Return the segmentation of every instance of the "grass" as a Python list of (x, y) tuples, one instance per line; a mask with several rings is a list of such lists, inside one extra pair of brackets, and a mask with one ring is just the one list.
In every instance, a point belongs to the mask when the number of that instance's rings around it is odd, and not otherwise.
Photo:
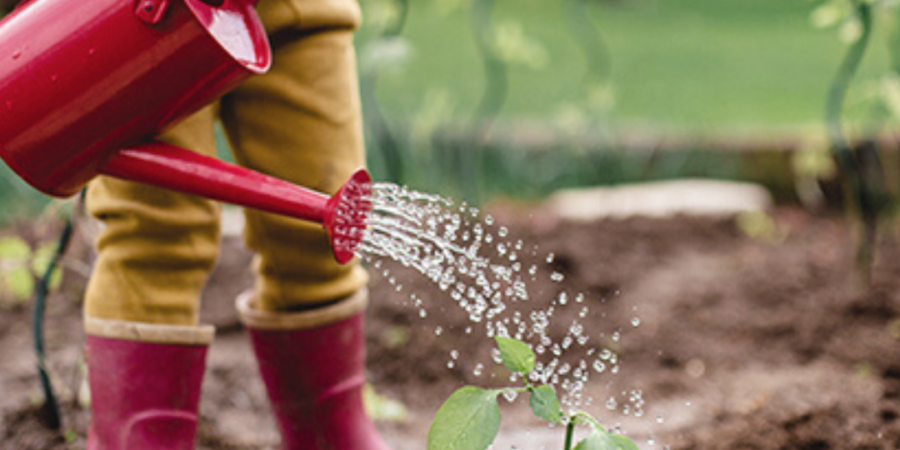
[[(809, 14), (817, 3), (807, 0), (623, 0), (595, 3), (590, 12), (608, 44), (612, 56), (613, 82), (616, 99), (613, 118), (619, 127), (649, 127), (666, 130), (712, 132), (735, 130), (763, 130), (804, 129), (821, 123), (827, 88), (844, 48), (834, 30), (816, 30), (810, 25)], [(439, 2), (413, 2), (404, 35), (413, 44), (414, 54), (404, 65), (381, 79), (378, 95), (387, 116), (402, 120), (417, 116), (424, 107), (421, 101), (432, 92), (443, 91), (452, 99), (457, 116), (471, 115), (483, 89), (484, 77), (471, 32), (469, 10), (461, 9), (449, 14), (439, 14)], [(576, 103), (585, 96), (585, 62), (564, 19), (560, 1), (530, 0), (498, 0), (495, 10), (496, 22), (519, 21), (526, 34), (538, 40), (546, 50), (549, 58), (545, 66), (535, 70), (515, 66), (510, 73), (510, 94), (503, 113), (503, 120), (549, 122), (564, 105)], [(878, 39), (862, 70), (861, 78), (884, 72), (887, 62), (885, 39)], [(372, 0), (362, 2), (371, 9)]]
[[(591, 0), (590, 15), (605, 39), (612, 57), (612, 84), (616, 100), (610, 116), (615, 129), (729, 135), (737, 132), (758, 134), (821, 131), (826, 91), (844, 49), (834, 30), (816, 30), (810, 25), (809, 14), (817, 2), (806, 0)], [(410, 1), (410, 14), (402, 36), (412, 44), (412, 57), (380, 74), (377, 95), (388, 121), (415, 135), (419, 120), (432, 123), (422, 136), (406, 143), (409, 153), (421, 152), (420, 146), (441, 123), (468, 120), (473, 114), (483, 94), (486, 79), (472, 33), (470, 9), (464, 6), (444, 13), (441, 5), (455, 2), (465, 5), (465, 0)], [(526, 35), (541, 45), (547, 57), (542, 67), (511, 66), (509, 74), (509, 94), (500, 118), (504, 123), (556, 129), (562, 111), (586, 103), (586, 60), (563, 14), (563, 0), (496, 0), (494, 15), (496, 24), (519, 24)], [(536, 177), (549, 170), (547, 166), (532, 168), (536, 156), (510, 155), (512, 149), (496, 149), (488, 159), (490, 169), (517, 166), (506, 184), (541, 194), (553, 187), (604, 180), (627, 181), (635, 171), (647, 173), (638, 156), (633, 169), (628, 159), (615, 158), (597, 163), (605, 173), (596, 176), (579, 162), (579, 152), (555, 152), (550, 159), (570, 158), (574, 161), (553, 161), (559, 168), (539, 187), (532, 186), (537, 178), (515, 179), (528, 170)], [(0, 218), (35, 212), (48, 201), (16, 178), (5, 166), (0, 165)], [(886, 71), (888, 58), (883, 31), (880, 26), (859, 78), (864, 81)], [(367, 22), (357, 38), (363, 59), (377, 23), (376, 5), (390, 0), (361, 0)], [(419, 155), (409, 165), (425, 164), (436, 155)], [(622, 173), (609, 174), (609, 167), (619, 164)], [(439, 168), (456, 178), (456, 171)], [(678, 176), (665, 168), (666, 176)], [(378, 145), (369, 145), (376, 154)]]

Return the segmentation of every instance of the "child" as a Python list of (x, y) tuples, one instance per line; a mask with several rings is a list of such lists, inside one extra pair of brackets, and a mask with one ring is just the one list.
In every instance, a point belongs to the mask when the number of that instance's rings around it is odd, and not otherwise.
[[(198, 325), (199, 296), (217, 257), (219, 236), (219, 205), (213, 201), (109, 178), (98, 178), (88, 187), (87, 209), (106, 225), (98, 241), (99, 256), (86, 293), (85, 321), (92, 402), (88, 449), (191, 449), (194, 445), (198, 402), (207, 346), (213, 338), (213, 327)], [(236, 301), (240, 316), (248, 329), (282, 435), (283, 449), (383, 450), (387, 448), (362, 410), (360, 389), (363, 382), (364, 344), (362, 314), (367, 301), (365, 273), (356, 261), (342, 266), (334, 261), (326, 235), (320, 227), (289, 218), (247, 210), (245, 236), (248, 247), (256, 252), (258, 281), (254, 290)], [(273, 65), (269, 73), (252, 78), (217, 102), (162, 135), (163, 140), (204, 154), (215, 155), (213, 121), (220, 118), (239, 164), (330, 195), (364, 162), (359, 102), (352, 37), (361, 17), (356, 0), (261, 0), (256, 7), (269, 35), (273, 51)]]

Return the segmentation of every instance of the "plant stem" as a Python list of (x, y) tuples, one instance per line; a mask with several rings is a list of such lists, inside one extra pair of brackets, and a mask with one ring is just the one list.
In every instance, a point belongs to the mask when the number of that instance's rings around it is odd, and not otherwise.
[[(402, 184), (409, 182), (405, 168), (408, 155), (404, 156), (400, 143), (381, 108), (377, 95), (377, 89), (379, 73), (377, 69), (372, 69), (371, 71), (360, 75), (360, 95), (365, 119), (366, 133), (372, 145), (381, 152), (384, 163), (387, 180)], [(389, 24), (382, 30), (376, 40), (384, 42), (399, 37), (405, 27), (409, 12), (409, 0), (395, 0), (400, 13), (396, 20)]]
[(405, 27), (409, 14), (410, 5), (409, 4), (409, 0), (395, 0), (395, 2), (398, 6), (399, 12), (397, 19), (384, 30), (383, 37), (390, 38), (399, 36)]
[(565, 20), (568, 25), (568, 29), (581, 49), (587, 64), (587, 68), (584, 78), (588, 80), (592, 79), (608, 81), (611, 74), (611, 60), (609, 48), (602, 35), (591, 18), (587, 0), (566, 0), (564, 5)]
[(867, 49), (872, 27), (871, 6), (864, 0), (851, 0), (860, 19), (862, 26), (862, 32), (860, 36), (847, 51), (836, 75), (831, 84), (827, 100), (826, 113), (826, 122), (829, 138), (836, 158), (843, 171), (852, 172), (846, 176), (859, 176), (851, 150), (850, 145), (843, 129), (842, 114), (845, 99), (851, 82)]
[(852, 201), (861, 214), (863, 223), (863, 237), (858, 250), (857, 261), (867, 278), (869, 277), (875, 236), (877, 232), (877, 222), (879, 210), (875, 196), (867, 182), (862, 165), (856, 158), (851, 144), (845, 133), (842, 115), (845, 100), (851, 83), (867, 50), (872, 32), (872, 7), (867, 0), (850, 0), (862, 26), (861, 34), (846, 52), (838, 71), (833, 80), (828, 95), (826, 109), (826, 126), (833, 154), (838, 165), (841, 177), (846, 184)]
[(473, 118), (475, 129), (479, 131), (482, 139), (487, 136), (492, 125), (499, 114), (506, 100), (508, 89), (508, 76), (506, 63), (498, 56), (493, 44), (493, 11), (496, 0), (475, 0), (472, 5), (472, 20), (476, 46), (481, 55), (486, 79), (486, 83), (483, 95)]
[(576, 421), (576, 417), (572, 416), (568, 422), (566, 426), (565, 442), (564, 446), (564, 450), (571, 450), (571, 448), (574, 432)]
[(606, 428), (601, 425), (594, 417), (587, 413), (579, 410), (572, 416), (573, 420), (580, 418), (581, 419), (590, 423), (594, 427), (607, 432)]
[(61, 413), (46, 366), (46, 358), (44, 342), (44, 331), (43, 322), (46, 303), (50, 288), (51, 281), (63, 255), (68, 247), (74, 230), (74, 218), (70, 216), (65, 219), (64, 228), (58, 242), (56, 250), (49, 264), (38, 281), (35, 298), (32, 321), (34, 345), (37, 361), (37, 367), (45, 401), (42, 407), (42, 411), (48, 427), (56, 431), (60, 431), (62, 424)]

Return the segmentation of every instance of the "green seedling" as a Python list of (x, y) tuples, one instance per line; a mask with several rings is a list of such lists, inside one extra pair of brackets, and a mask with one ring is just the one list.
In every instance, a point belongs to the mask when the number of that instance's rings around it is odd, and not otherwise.
[[(34, 295), (36, 287), (36, 280), (49, 266), (52, 260), (56, 245), (52, 242), (41, 245), (37, 250), (33, 250), (29, 244), (19, 237), (12, 236), (0, 238), (0, 298), (11, 298), (13, 304), (23, 303)], [(60, 284), (63, 272), (56, 270), (50, 281), (50, 287), (55, 288)]]
[[(507, 369), (520, 376), (525, 386), (494, 389), (484, 389), (473, 386), (465, 386), (453, 393), (439, 409), (429, 430), (427, 450), (485, 450), (492, 444), (500, 429), (501, 415), (498, 402), (498, 395), (528, 393), (530, 409), (536, 416), (551, 423), (566, 425), (564, 450), (638, 450), (637, 446), (627, 437), (611, 433), (589, 414), (580, 410), (568, 416), (562, 409), (553, 387), (545, 384), (535, 385), (528, 381), (528, 376), (535, 368), (536, 356), (529, 346), (522, 341), (501, 337), (495, 337), (502, 362)], [(572, 447), (575, 428), (578, 424), (585, 424), (590, 430), (587, 436)]]

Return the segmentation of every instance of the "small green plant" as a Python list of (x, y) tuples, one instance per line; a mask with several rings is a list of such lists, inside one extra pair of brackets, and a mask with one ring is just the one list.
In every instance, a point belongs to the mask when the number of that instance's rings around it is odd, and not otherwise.
[[(35, 250), (21, 238), (14, 236), (0, 238), (0, 303), (5, 299), (12, 305), (22, 304), (32, 297), (35, 292), (37, 278), (46, 271), (52, 260), (56, 245), (52, 242), (43, 244)], [(57, 269), (50, 280), (50, 287), (56, 288), (60, 283), (63, 274)]]
[(494, 389), (484, 389), (473, 386), (465, 386), (454, 392), (438, 410), (428, 434), (427, 450), (485, 450), (491, 445), (499, 431), (501, 419), (498, 398), (499, 394), (513, 394), (526, 393), (530, 394), (529, 404), (532, 411), (537, 417), (555, 424), (566, 424), (564, 450), (573, 450), (572, 444), (576, 425), (585, 423), (590, 429), (589, 434), (575, 445), (574, 450), (638, 450), (637, 446), (627, 437), (611, 433), (589, 414), (580, 410), (568, 416), (563, 410), (554, 389), (546, 384), (534, 385), (528, 381), (528, 376), (535, 368), (536, 356), (529, 346), (521, 341), (503, 337), (495, 337), (503, 364), (507, 369), (521, 376), (525, 386)]

